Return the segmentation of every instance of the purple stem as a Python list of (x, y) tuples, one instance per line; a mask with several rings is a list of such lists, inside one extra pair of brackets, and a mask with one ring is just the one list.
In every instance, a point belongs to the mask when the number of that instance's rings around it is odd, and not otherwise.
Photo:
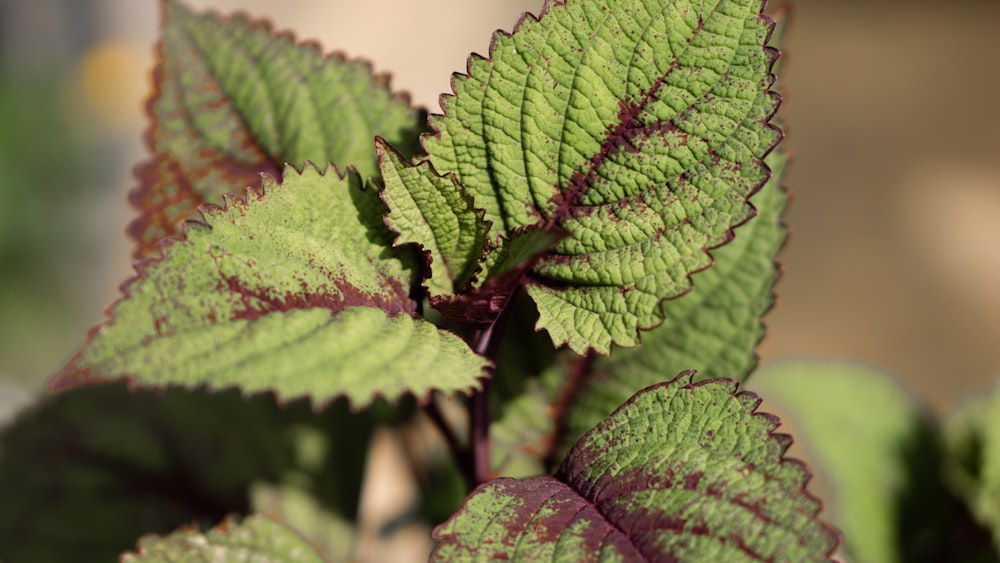
[[(425, 413), (442, 434), (454, 459), (461, 460), (465, 457), (465, 450), (459, 442), (451, 426), (441, 411), (437, 403), (436, 398), (432, 396), (428, 402), (423, 408)], [(467, 470), (463, 467), (463, 472)]]
[(475, 352), (490, 360), (492, 367), (488, 368), (488, 377), (483, 380), (482, 390), (474, 392), (470, 400), (470, 435), (471, 473), (469, 482), (472, 488), (488, 481), (491, 465), (489, 428), (491, 420), (490, 409), (489, 390), (507, 319), (512, 308), (511, 304), (517, 299), (519, 290), (515, 289), (507, 301), (505, 307), (490, 326), (475, 335)]

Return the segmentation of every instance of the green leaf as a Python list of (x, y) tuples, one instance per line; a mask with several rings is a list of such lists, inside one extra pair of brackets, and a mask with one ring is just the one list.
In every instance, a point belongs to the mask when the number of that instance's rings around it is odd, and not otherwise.
[(261, 515), (253, 515), (239, 522), (226, 521), (210, 531), (181, 530), (165, 537), (146, 536), (140, 540), (138, 553), (123, 554), (121, 558), (122, 563), (192, 561), (196, 560), (264, 563), (269, 562), (278, 563), (309, 562), (322, 563), (324, 559), (309, 542), (288, 526)]
[(771, 179), (751, 200), (760, 215), (756, 219), (738, 228), (733, 242), (713, 252), (715, 266), (699, 274), (692, 290), (682, 298), (663, 303), (667, 319), (663, 325), (643, 334), (642, 345), (635, 348), (614, 349), (611, 356), (591, 358), (584, 377), (567, 378), (561, 405), (557, 406), (563, 451), (569, 447), (583, 434), (628, 398), (634, 391), (661, 381), (663, 372), (674, 373), (687, 369), (697, 369), (699, 379), (729, 377), (739, 380), (745, 379), (757, 362), (755, 350), (765, 331), (761, 319), (774, 303), (773, 286), (780, 272), (774, 258), (786, 240), (787, 230), (780, 220), (789, 198), (780, 185), (787, 157), (779, 152), (772, 152), (765, 161), (773, 171)]
[[(164, 247), (162, 257), (140, 265), (138, 276), (124, 287), (125, 296), (111, 308), (109, 321), (94, 331), (86, 345), (51, 381), (52, 389), (124, 377), (141, 386), (177, 385), (239, 388), (249, 392), (273, 391), (281, 400), (307, 396), (319, 405), (344, 395), (357, 407), (366, 406), (377, 394), (392, 402), (408, 392), (420, 397), (435, 389), (447, 392), (464, 391), (477, 387), (487, 362), (456, 336), (412, 315), (417, 305), (408, 295), (414, 281), (407, 253), (391, 249), (391, 235), (382, 222), (384, 207), (374, 190), (364, 190), (356, 172), (342, 177), (307, 167), (301, 174), (288, 167), (283, 185), (267, 179), (261, 191), (248, 190), (243, 199), (228, 197), (227, 206), (204, 211), (205, 225), (193, 225), (184, 238)], [(428, 369), (438, 376), (428, 379)]]
[[(246, 492), (252, 482), (276, 480), (295, 466), (286, 431), (291, 425), (307, 423), (314, 417), (304, 402), (279, 408), (269, 396), (244, 399), (237, 392), (210, 394), (174, 390), (163, 393), (144, 391), (129, 392), (124, 385), (106, 385), (81, 389), (45, 398), (0, 433), (0, 555), (2, 561), (107, 561), (134, 545), (135, 539), (146, 532), (166, 533), (184, 524), (216, 522), (230, 512), (245, 512), (250, 508)], [(350, 482), (345, 471), (336, 476)]]
[(356, 167), (364, 178), (377, 173), (372, 138), (379, 134), (409, 153), (415, 148), (423, 113), (411, 107), (407, 96), (392, 93), (386, 75), (374, 75), (366, 62), (348, 59), (339, 54), (324, 56), (315, 43), (297, 44), (289, 33), (275, 34), (268, 23), (237, 15), (228, 18), (212, 13), (196, 14), (175, 0), (163, 1), (163, 30), (154, 77), (154, 92), (146, 107), (151, 121), (146, 141), (153, 156), (135, 170), (140, 183), (131, 193), (131, 201), (141, 214), (129, 227), (129, 234), (137, 241), (136, 258), (151, 255), (161, 237), (179, 233), (181, 220), (194, 216), (201, 202), (220, 203), (222, 194), (237, 192), (246, 186), (259, 186), (262, 171), (277, 176), (286, 162), (301, 167), (308, 161)]
[(810, 473), (801, 463), (782, 458), (791, 438), (773, 433), (778, 424), (776, 417), (754, 413), (759, 400), (754, 394), (736, 392), (736, 381), (712, 380), (692, 385), (690, 374), (682, 374), (677, 379), (642, 390), (579, 441), (554, 475), (521, 480), (496, 478), (473, 491), (456, 514), (434, 531), (439, 542), (431, 560), (493, 559), (547, 561), (684, 560), (713, 561), (825, 561), (837, 546), (837, 535), (815, 518), (820, 504), (803, 490)]
[(493, 235), (527, 227), (564, 230), (570, 234), (534, 266), (526, 285), (540, 312), (539, 327), (547, 330), (553, 341), (581, 353), (590, 348), (606, 354), (613, 343), (626, 346), (638, 345), (638, 329), (648, 329), (663, 322), (662, 300), (684, 294), (690, 287), (689, 275), (712, 264), (707, 251), (730, 240), (732, 228), (753, 216), (746, 199), (768, 179), (769, 172), (762, 160), (782, 135), (770, 122), (779, 100), (769, 89), (776, 51), (764, 47), (774, 22), (760, 14), (763, 2), (743, 0), (648, 2), (638, 0), (549, 2), (540, 18), (523, 17), (511, 35), (496, 34), (487, 59), (471, 57), (467, 75), (454, 79), (455, 96), (443, 100), (444, 115), (431, 118), (438, 135), (424, 139), (428, 157), (439, 173), (454, 173), (493, 223)]
[(750, 381), (750, 387), (783, 412), (807, 450), (814, 471), (830, 488), (830, 518), (844, 533), (844, 550), (850, 561), (880, 563), (955, 560), (945, 555), (958, 515), (957, 507), (943, 486), (939, 474), (942, 456), (938, 433), (929, 412), (895, 380), (878, 370), (855, 363), (828, 361), (787, 361), (763, 366)]
[(334, 561), (347, 561), (356, 555), (358, 534), (357, 527), (341, 514), (331, 510), (318, 501), (315, 496), (297, 485), (289, 483), (277, 485), (261, 481), (251, 488), (251, 502), (256, 512), (276, 517), (296, 530), (314, 546)]
[(394, 245), (414, 243), (424, 252), (426, 286), (431, 297), (456, 293), (471, 281), (486, 248), (486, 235), (490, 225), (483, 221), (483, 211), (474, 209), (471, 198), (451, 175), (444, 177), (438, 175), (428, 163), (415, 166), (405, 161), (402, 155), (378, 138), (376, 145), (384, 186), (381, 197), (389, 209), (385, 224), (399, 235)]
[(945, 427), (945, 435), (948, 454), (945, 467), (945, 472), (949, 485), (965, 501), (976, 520), (990, 531), (995, 549), (1000, 552), (1000, 385), (996, 385), (992, 395), (975, 397), (966, 401), (948, 420)]

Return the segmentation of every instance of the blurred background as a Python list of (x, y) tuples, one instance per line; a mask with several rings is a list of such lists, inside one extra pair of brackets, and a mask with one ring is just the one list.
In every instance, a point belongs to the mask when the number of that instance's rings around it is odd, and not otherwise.
[[(794, 163), (786, 182), (797, 197), (786, 219), (795, 232), (780, 259), (787, 270), (777, 289), (781, 301), (767, 319), (769, 331), (760, 351), (764, 361), (792, 355), (857, 358), (895, 373), (936, 411), (945, 412), (959, 397), (988, 389), (1000, 368), (1000, 83), (1000, 1), (830, 2), (799, 0), (785, 53), (783, 113)], [(87, 328), (103, 320), (102, 307), (117, 297), (117, 285), (131, 273), (124, 229), (131, 216), (125, 194), (132, 185), (131, 164), (144, 157), (142, 102), (148, 91), (158, 16), (156, 0), (0, 0), (0, 418), (41, 393), (46, 379), (82, 341)], [(378, 71), (391, 72), (395, 88), (410, 92), (415, 102), (437, 112), (437, 94), (450, 91), (449, 73), (464, 70), (468, 52), (486, 53), (493, 29), (510, 29), (520, 11), (537, 10), (542, 0), (365, 0), (188, 0), (191, 5), (270, 17), (279, 29), (293, 29), (300, 39), (318, 39), (326, 48), (373, 60)]]

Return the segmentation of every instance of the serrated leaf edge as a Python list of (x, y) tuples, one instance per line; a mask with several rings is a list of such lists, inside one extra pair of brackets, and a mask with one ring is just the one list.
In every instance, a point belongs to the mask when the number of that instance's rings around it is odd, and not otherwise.
[[(797, 466), (801, 470), (802, 480), (796, 492), (816, 505), (816, 511), (810, 515), (823, 529), (832, 540), (831, 546), (823, 556), (829, 561), (834, 562), (833, 556), (842, 544), (842, 533), (832, 525), (818, 517), (824, 508), (824, 503), (806, 489), (814, 474), (807, 464), (796, 458), (786, 457), (786, 453), (793, 441), (793, 437), (787, 433), (775, 432), (782, 422), (778, 416), (757, 410), (763, 400), (758, 394), (747, 390), (740, 391), (741, 384), (737, 380), (725, 378), (714, 378), (692, 383), (696, 370), (687, 370), (681, 372), (671, 380), (654, 384), (638, 391), (628, 400), (617, 408), (607, 417), (583, 435), (568, 453), (554, 475), (558, 481), (572, 490), (588, 504), (593, 505), (592, 501), (571, 484), (558, 477), (562, 470), (562, 466), (577, 448), (593, 433), (598, 431), (605, 422), (637, 401), (641, 395), (659, 388), (681, 384), (680, 389), (693, 389), (704, 386), (720, 386), (729, 387), (729, 394), (737, 399), (746, 406), (746, 413), (752, 417), (763, 417), (768, 424), (767, 438), (774, 440), (781, 446), (782, 452), (778, 460), (778, 465), (787, 464)], [(432, 533), (432, 538), (437, 541), (447, 541), (448, 537), (441, 531), (446, 524), (463, 514), (468, 514), (468, 502), (476, 494), (497, 481), (502, 480), (520, 481), (522, 480), (500, 477), (479, 485), (464, 498), (461, 504), (449, 520), (435, 527)], [(608, 522), (615, 529), (619, 529), (613, 523)], [(604, 518), (602, 511), (596, 510)], [(623, 532), (623, 537), (630, 537)]]
[[(135, 274), (119, 284), (120, 296), (103, 309), (104, 321), (88, 329), (84, 343), (49, 380), (46, 386), (47, 390), (54, 393), (85, 386), (124, 382), (130, 391), (141, 389), (164, 390), (169, 387), (191, 391), (222, 392), (236, 388), (245, 399), (261, 394), (271, 394), (276, 404), (283, 406), (307, 397), (314, 412), (319, 412), (338, 399), (345, 398), (351, 412), (360, 412), (377, 400), (382, 399), (392, 406), (403, 396), (389, 401), (382, 392), (375, 392), (366, 403), (359, 405), (351, 400), (343, 393), (318, 401), (310, 396), (283, 396), (273, 389), (264, 391), (248, 391), (237, 385), (216, 386), (209, 384), (182, 385), (178, 384), (156, 385), (141, 383), (133, 376), (127, 375), (107, 379), (90, 376), (91, 368), (77, 369), (72, 367), (82, 356), (84, 350), (97, 334), (113, 323), (116, 319), (113, 312), (119, 303), (131, 297), (130, 287), (145, 277), (147, 270), (153, 265), (164, 261), (166, 250), (172, 245), (186, 241), (191, 229), (211, 229), (205, 218), (206, 214), (224, 213), (229, 210), (231, 204), (246, 206), (252, 198), (260, 199), (268, 194), (264, 189), (266, 176), (280, 186), (283, 179), (262, 173), (262, 183), (257, 186), (248, 186), (238, 193), (223, 194), (224, 206), (209, 203), (200, 205), (197, 212), (201, 219), (188, 219), (183, 222), (180, 234), (166, 236), (158, 239), (154, 253), (134, 261), (133, 266)], [(307, 168), (315, 170), (321, 175), (333, 173), (343, 180), (350, 174), (359, 174), (351, 165), (342, 174), (334, 163), (328, 163), (321, 169), (309, 160), (301, 168), (286, 163), (284, 168), (304, 172)], [(468, 397), (480, 389), (489, 378), (486, 367), (476, 379), (480, 388), (471, 387), (454, 391)], [(425, 394), (418, 396), (409, 392), (420, 405), (427, 404), (436, 392), (450, 393), (430, 386)], [(440, 331), (452, 332), (439, 327)]]
[[(454, 172), (440, 174), (429, 159), (407, 158), (394, 146), (381, 136), (375, 136), (375, 149), (380, 163), (386, 150), (392, 150), (405, 166), (416, 168), (423, 166), (428, 167), (431, 173), (439, 178), (449, 180), (459, 189), (459, 196), (472, 210), (481, 224), (487, 224), (487, 236), (486, 243), (476, 264), (476, 268), (466, 286), (471, 287), (477, 280), (483, 260), (490, 249), (489, 233), (493, 226), (493, 222), (485, 219), (485, 210), (475, 207), (473, 197), (459, 180)], [(396, 231), (389, 223), (390, 210), (382, 217), (386, 228), (396, 235), (391, 246), (396, 247), (414, 246), (422, 256), (421, 288), (425, 296), (431, 294), (427, 283), (430, 279), (433, 259), (430, 250), (424, 248), (420, 243), (400, 240), (404, 235)], [(389, 204), (383, 195), (385, 190), (384, 180), (379, 179), (378, 191), (380, 200), (390, 209)], [(466, 288), (454, 288), (454, 295), (461, 294)], [(444, 266), (453, 282), (454, 276), (445, 263)]]
[[(138, 183), (128, 190), (129, 205), (140, 214), (131, 219), (126, 228), (127, 237), (133, 242), (131, 257), (135, 260), (141, 259), (150, 252), (142, 237), (143, 232), (148, 226), (147, 207), (143, 205), (141, 199), (149, 185), (145, 177), (160, 162), (174, 160), (168, 152), (154, 150), (154, 138), (157, 120), (154, 107), (163, 95), (162, 86), (164, 79), (164, 41), (162, 37), (154, 45), (154, 65), (151, 75), (152, 92), (146, 98), (143, 109), (147, 124), (141, 135), (142, 143), (150, 155), (132, 167), (132, 176)], [(241, 21), (249, 28), (262, 31), (279, 40), (286, 41), (298, 49), (310, 49), (327, 61), (331, 60), (348, 65), (363, 65), (371, 78), (371, 84), (388, 92), (390, 99), (399, 101), (419, 113), (426, 111), (423, 107), (413, 105), (410, 93), (405, 90), (393, 90), (391, 86), (391, 73), (386, 71), (376, 72), (372, 61), (362, 57), (350, 57), (343, 50), (325, 51), (319, 41), (313, 39), (299, 40), (291, 30), (277, 29), (270, 19), (255, 17), (241, 10), (226, 15), (214, 9), (194, 10), (184, 6), (195, 14), (217, 18), (222, 24)], [(160, 28), (165, 27), (169, 20), (170, 4), (179, 0), (160, 0)], [(285, 163), (260, 150), (274, 167), (260, 172), (279, 176)], [(195, 197), (198, 203), (189, 218), (200, 214), (200, 204), (204, 203), (204, 196), (190, 190), (190, 186), (182, 186), (186, 191)], [(186, 217), (173, 222), (175, 226), (184, 222)], [(301, 167), (306, 163), (291, 163)], [(248, 187), (260, 187), (259, 182)]]
[[(666, 321), (662, 306), (662, 302), (682, 297), (695, 288), (692, 276), (713, 266), (715, 261), (711, 251), (724, 246), (735, 238), (734, 230), (757, 216), (758, 211), (749, 200), (770, 180), (773, 170), (763, 161), (783, 140), (784, 132), (780, 126), (773, 122), (783, 100), (782, 94), (768, 88), (765, 93), (778, 100), (767, 120), (767, 126), (778, 134), (773, 145), (759, 157), (766, 172), (764, 178), (755, 186), (748, 190), (744, 203), (748, 206), (749, 212), (746, 218), (728, 228), (719, 244), (701, 249), (709, 258), (708, 263), (702, 268), (687, 273), (688, 288), (673, 297), (660, 298), (659, 312), (663, 319), (656, 324), (646, 327), (638, 326), (636, 347), (640, 345), (642, 332), (652, 330)], [(456, 81), (464, 79), (472, 80), (472, 66), (477, 61), (490, 63), (498, 41), (511, 38), (529, 18), (537, 23), (551, 12), (552, 8), (564, 6), (568, 0), (546, 0), (537, 16), (530, 12), (524, 12), (519, 16), (510, 32), (500, 29), (496, 30), (491, 37), (487, 57), (474, 52), (467, 57), (465, 72), (453, 72), (450, 79), (451, 92), (439, 95), (440, 113), (430, 113), (428, 120), (430, 131), (420, 134), (420, 144), (425, 154), (424, 140), (428, 138), (440, 138), (442, 132), (434, 124), (434, 119), (447, 117), (449, 101), (458, 97)], [(762, 48), (769, 55), (768, 72), (772, 86), (777, 78), (772, 70), (782, 53), (780, 49), (768, 45), (777, 25), (776, 20), (765, 13), (768, 0), (764, 0), (758, 15), (770, 27)], [(536, 324), (535, 331), (546, 330), (555, 348), (561, 348), (569, 344), (569, 339), (565, 338), (558, 342), (554, 339), (551, 331)], [(528, 270), (522, 278), (522, 284), (532, 283), (552, 287), (533, 276)], [(552, 217), (541, 226), (552, 229), (559, 214), (554, 213)], [(605, 356), (610, 355), (612, 347), (608, 352), (594, 351)], [(621, 346), (612, 341), (612, 346)], [(586, 351), (595, 350), (591, 347)]]
[[(545, 457), (547, 466), (551, 466), (558, 452), (565, 430), (565, 419), (569, 412), (582, 387), (591, 383), (597, 378), (605, 373), (594, 369), (592, 364), (596, 356), (611, 357), (616, 349), (623, 346), (613, 344), (608, 354), (604, 355), (592, 349), (583, 355), (577, 355), (571, 351), (566, 352), (574, 355), (565, 359), (567, 377), (558, 394), (549, 404), (549, 409), (552, 414), (554, 427)], [(774, 186), (785, 193), (786, 202), (779, 216), (779, 225), (786, 233), (784, 239), (772, 258), (771, 263), (775, 267), (776, 275), (769, 292), (770, 301), (758, 322), (758, 326), (764, 329), (754, 345), (752, 363), (748, 368), (747, 373), (752, 373), (760, 363), (758, 348), (767, 335), (768, 326), (764, 319), (772, 312), (779, 302), (775, 288), (785, 274), (785, 267), (778, 259), (791, 240), (792, 230), (784, 218), (794, 198), (794, 193), (782, 182)], [(785, 161), (782, 179), (792, 164), (792, 155), (787, 151), (781, 150), (782, 157)], [(664, 301), (676, 299), (693, 290), (694, 286), (693, 281), (691, 288), (684, 294)], [(678, 320), (665, 318), (663, 322)], [(640, 346), (643, 329), (639, 334)], [(659, 327), (661, 324), (646, 330), (651, 330)]]

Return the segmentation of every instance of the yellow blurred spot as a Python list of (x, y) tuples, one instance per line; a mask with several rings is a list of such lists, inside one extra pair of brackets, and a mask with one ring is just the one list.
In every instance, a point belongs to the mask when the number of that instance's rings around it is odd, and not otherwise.
[(142, 48), (120, 41), (111, 40), (99, 44), (84, 54), (80, 66), (80, 77), (83, 96), (90, 107), (103, 122), (112, 127), (126, 127), (142, 117), (142, 106), (147, 95), (145, 63)]

